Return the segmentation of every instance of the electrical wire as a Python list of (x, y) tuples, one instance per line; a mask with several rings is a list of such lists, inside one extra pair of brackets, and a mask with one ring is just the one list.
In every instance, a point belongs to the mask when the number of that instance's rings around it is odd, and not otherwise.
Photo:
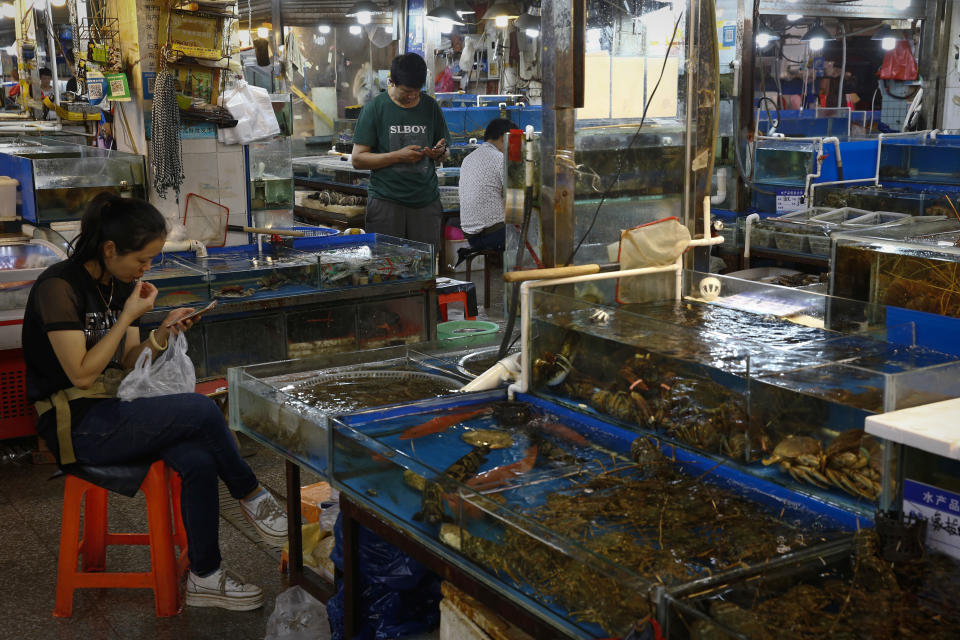
[[(677, 31), (684, 14), (681, 12), (675, 23), (671, 38), (667, 47), (658, 79), (647, 99), (636, 132), (624, 152), (625, 155), (633, 146), (639, 138), (649, 108), (662, 80), (669, 59), (669, 55), (676, 41)], [(618, 163), (618, 169), (616, 174), (602, 194), (599, 202), (588, 227), (564, 264), (572, 264), (576, 254), (592, 230), (598, 218), (599, 213), (610, 192), (619, 180), (622, 170), (622, 163)]]

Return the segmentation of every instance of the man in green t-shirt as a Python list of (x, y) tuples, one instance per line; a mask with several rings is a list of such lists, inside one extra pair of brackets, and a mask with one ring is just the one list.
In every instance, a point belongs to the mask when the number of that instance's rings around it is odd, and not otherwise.
[(436, 250), (441, 242), (441, 210), (435, 164), (446, 156), (446, 139), (449, 135), (442, 111), (434, 98), (420, 91), (426, 80), (426, 64), (418, 54), (410, 53), (395, 57), (392, 61), (389, 88), (364, 106), (355, 127), (352, 163), (355, 168), (371, 170), (366, 213), (365, 230), (432, 244)]

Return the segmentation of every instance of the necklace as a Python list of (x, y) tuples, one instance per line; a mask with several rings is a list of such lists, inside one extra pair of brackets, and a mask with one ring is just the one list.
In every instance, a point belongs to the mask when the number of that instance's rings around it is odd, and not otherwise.
[(110, 305), (112, 301), (114, 294), (114, 280), (115, 279), (111, 278), (110, 285), (110, 294), (109, 299), (105, 299), (102, 292), (100, 288), (100, 282), (96, 283), (96, 289), (101, 300), (105, 306), (105, 310), (109, 315), (110, 311)]

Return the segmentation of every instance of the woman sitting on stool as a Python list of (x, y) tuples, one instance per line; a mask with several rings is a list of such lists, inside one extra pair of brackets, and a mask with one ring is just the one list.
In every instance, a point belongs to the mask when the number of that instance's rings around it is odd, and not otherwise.
[(166, 348), (170, 334), (187, 330), (197, 320), (185, 318), (193, 309), (174, 308), (143, 343), (139, 338), (139, 317), (152, 309), (158, 292), (154, 285), (141, 279), (164, 244), (167, 229), (162, 215), (146, 201), (103, 194), (92, 201), (82, 219), (81, 230), (71, 257), (44, 270), (31, 289), (24, 316), (23, 341), (28, 399), (38, 403), (37, 429), (61, 464), (118, 465), (162, 460), (182, 477), (181, 511), (187, 538), (190, 565), (185, 604), (247, 611), (263, 605), (262, 589), (243, 581), (222, 567), (218, 541), (219, 525), (218, 478), (222, 478), (232, 495), (239, 499), (245, 516), (269, 544), (283, 545), (287, 534), (287, 517), (279, 502), (261, 486), (248, 464), (244, 461), (217, 405), (207, 396), (189, 393), (122, 401), (113, 396), (120, 371), (131, 368), (143, 349), (151, 349), (155, 357)]

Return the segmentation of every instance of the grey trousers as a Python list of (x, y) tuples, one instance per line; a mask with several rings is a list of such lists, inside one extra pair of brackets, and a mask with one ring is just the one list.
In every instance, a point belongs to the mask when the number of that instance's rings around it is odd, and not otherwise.
[(423, 208), (408, 207), (391, 201), (375, 198), (369, 198), (366, 206), (365, 231), (369, 233), (378, 233), (431, 244), (436, 254), (442, 241), (441, 217), (442, 207), (439, 199)]

